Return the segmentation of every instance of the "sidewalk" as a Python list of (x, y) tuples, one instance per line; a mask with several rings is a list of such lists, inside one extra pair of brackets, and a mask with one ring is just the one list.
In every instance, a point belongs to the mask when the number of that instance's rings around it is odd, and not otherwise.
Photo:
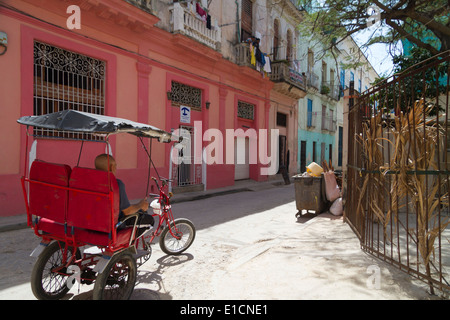
[[(256, 191), (270, 188), (284, 184), (284, 180), (280, 178), (281, 179), (259, 182), (252, 180), (245, 180), (235, 181), (235, 185), (221, 188), (203, 191), (174, 194), (171, 203), (177, 203), (189, 201), (193, 201), (222, 195), (246, 191)], [(0, 232), (16, 230), (27, 228), (27, 218), (25, 214), (7, 217), (0, 217)]]

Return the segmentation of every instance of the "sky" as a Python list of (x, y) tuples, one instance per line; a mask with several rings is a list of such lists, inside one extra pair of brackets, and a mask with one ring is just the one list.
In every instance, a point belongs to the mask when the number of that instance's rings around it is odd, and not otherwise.
[[(383, 44), (373, 44), (368, 48), (362, 48), (363, 53), (364, 53), (373, 67), (377, 72), (379, 76), (385, 76), (387, 77), (393, 74), (393, 69), (392, 54), (398, 55), (402, 53), (402, 45), (400, 43), (395, 46), (397, 50), (391, 54), (389, 51), (389, 45)], [(367, 28), (356, 33), (352, 37), (359, 46), (367, 42), (367, 41), (371, 36), (382, 35), (386, 35), (390, 29), (379, 17), (380, 9), (374, 5), (369, 7), (370, 13), (368, 12), (373, 18), (368, 20), (368, 24)], [(312, 0), (312, 8), (316, 7), (319, 8), (324, 7), (324, 0)]]
[[(393, 74), (393, 67), (392, 56), (389, 52), (389, 45), (380, 43), (374, 44), (367, 48), (362, 48), (364, 53), (374, 68), (380, 76), (389, 76)], [(361, 46), (361, 45), (365, 43), (375, 31), (378, 33), (383, 34), (387, 33), (389, 27), (383, 27), (376, 24), (372, 26), (355, 34), (353, 38), (357, 44)], [(396, 46), (397, 50), (394, 54), (401, 54), (402, 45), (401, 43)]]
[(382, 44), (374, 44), (364, 51), (365, 54), (373, 67), (377, 72), (381, 76), (390, 76), (393, 72), (393, 67), (392, 58), (388, 51), (389, 49), (388, 45)]

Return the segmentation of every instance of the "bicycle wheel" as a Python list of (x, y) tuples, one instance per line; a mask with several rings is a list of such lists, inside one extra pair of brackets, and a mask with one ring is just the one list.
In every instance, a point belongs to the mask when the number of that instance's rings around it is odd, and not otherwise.
[[(70, 275), (66, 275), (67, 268), (64, 268), (57, 270), (58, 272), (53, 271), (62, 265), (65, 246), (65, 244), (61, 242), (56, 241), (48, 245), (39, 256), (33, 268), (31, 275), (31, 285), (32, 291), (36, 298), (42, 300), (56, 300), (64, 297), (71, 288), (67, 285), (67, 281)], [(73, 256), (73, 248), (69, 247), (67, 251), (67, 261)], [(79, 253), (77, 250), (77, 254), (79, 257)]]
[[(167, 225), (161, 234), (159, 241), (159, 244), (163, 252), (170, 255), (175, 255), (180, 254), (189, 248), (193, 242), (195, 237), (196, 232), (194, 224), (188, 219), (180, 218), (182, 219), (176, 219), (170, 223), (170, 229)], [(177, 230), (181, 238), (179, 239), (175, 238), (171, 233), (170, 230), (171, 228), (174, 235)], [(177, 228), (175, 230), (174, 224)]]
[(113, 256), (110, 261), (106, 266), (103, 272), (98, 275), (94, 285), (93, 296), (93, 300), (125, 300), (129, 299), (134, 289), (135, 283), (136, 282), (137, 268), (135, 259), (129, 253), (120, 253)]

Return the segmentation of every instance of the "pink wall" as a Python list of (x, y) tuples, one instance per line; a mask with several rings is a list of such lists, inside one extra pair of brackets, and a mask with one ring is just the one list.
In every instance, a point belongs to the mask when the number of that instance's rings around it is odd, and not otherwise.
[[(170, 91), (171, 81), (175, 80), (202, 89), (202, 112), (194, 112), (192, 120), (201, 120), (203, 132), (209, 128), (217, 128), (221, 130), (239, 128), (242, 124), (236, 117), (237, 99), (256, 104), (256, 118), (250, 125), (254, 129), (267, 128), (269, 99), (272, 84), (267, 78), (263, 79), (259, 73), (236, 65), (222, 58), (219, 53), (183, 36), (171, 34), (152, 26), (158, 19), (122, 1), (98, 0), (105, 6), (115, 6), (127, 14), (119, 18), (133, 22), (134, 26), (129, 28), (117, 23), (118, 16), (108, 16), (99, 6), (83, 13), (83, 29), (72, 32), (65, 27), (68, 15), (62, 10), (67, 6), (67, 2), (44, 0), (28, 1), (7, 1), (5, 2), (60, 27), (48, 24), (11, 10), (0, 7), (0, 29), (8, 34), (9, 45), (7, 53), (0, 57), (0, 69), (5, 76), (0, 77), (0, 105), (2, 109), (0, 147), (3, 151), (0, 160), (0, 217), (26, 213), (20, 185), (20, 178), (24, 171), (25, 147), (25, 128), (17, 124), (16, 120), (21, 116), (33, 114), (33, 41), (37, 40), (107, 61), (106, 114), (152, 124), (168, 131), (179, 126), (179, 108), (173, 107), (167, 99), (166, 92)], [(118, 176), (126, 183), (130, 199), (142, 198), (145, 194), (148, 161), (136, 137), (123, 135), (111, 138), (111, 145), (119, 166)], [(36, 156), (45, 160), (76, 165), (80, 143), (39, 139)], [(216, 188), (234, 184), (234, 165), (209, 165), (207, 169), (207, 188)], [(170, 162), (169, 152), (172, 145), (163, 145), (154, 141), (153, 146), (153, 159), (161, 175), (168, 177)], [(88, 142), (84, 144), (80, 165), (92, 167), (95, 156), (106, 149), (103, 144)], [(259, 174), (259, 165), (251, 165), (251, 178), (257, 180), (267, 179)], [(205, 103), (210, 101), (210, 108), (206, 110)], [(209, 143), (202, 142), (203, 148)]]

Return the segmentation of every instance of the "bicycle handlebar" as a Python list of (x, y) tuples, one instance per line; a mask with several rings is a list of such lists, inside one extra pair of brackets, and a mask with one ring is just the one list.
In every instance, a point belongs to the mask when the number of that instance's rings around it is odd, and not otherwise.
[[(157, 178), (153, 177), (151, 177), (152, 181), (153, 179), (155, 183), (160, 194), (149, 193), (148, 195), (151, 197), (160, 197), (160, 195), (162, 191), (158, 183), (158, 180)], [(163, 188), (166, 185), (167, 181), (171, 181), (171, 180), (164, 178), (163, 178), (158, 179), (163, 181), (162, 186)], [(173, 192), (169, 192), (169, 198), (171, 198), (173, 194), (171, 193)]]
[[(173, 181), (166, 178), (160, 177), (159, 176), (159, 180), (162, 181), (162, 187), (164, 188), (168, 183), (169, 182)], [(151, 177), (152, 181), (153, 179), (159, 192), (161, 192), (161, 190), (160, 186), (158, 182), (158, 179), (154, 177)], [(150, 196), (153, 194), (149, 194)], [(155, 195), (158, 196), (160, 195)]]

